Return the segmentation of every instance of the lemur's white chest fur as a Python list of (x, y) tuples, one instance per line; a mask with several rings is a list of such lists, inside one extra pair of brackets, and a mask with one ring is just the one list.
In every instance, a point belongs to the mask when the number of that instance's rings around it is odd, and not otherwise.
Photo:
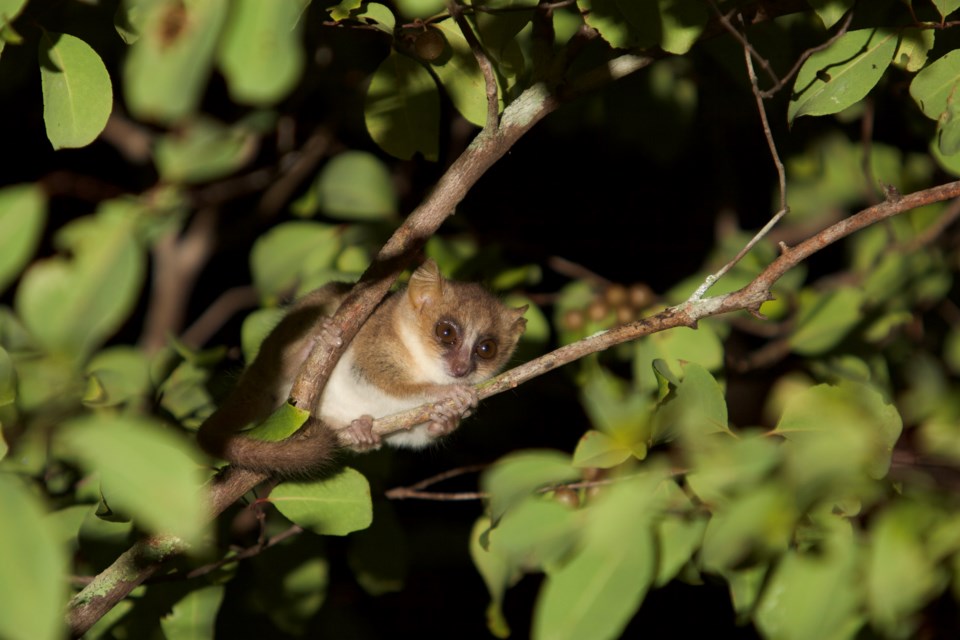
[[(357, 365), (354, 348), (350, 346), (333, 370), (321, 399), (320, 408), (321, 419), (336, 430), (348, 427), (352, 421), (363, 415), (371, 415), (376, 419), (419, 406), (434, 399), (426, 395), (399, 397), (390, 394), (367, 380)], [(402, 343), (409, 356), (409, 366), (405, 373), (411, 381), (434, 384), (451, 384), (463, 381), (448, 374), (442, 360), (429, 353), (413, 327), (403, 324), (397, 329)], [(384, 441), (392, 446), (417, 449), (426, 447), (435, 440), (427, 432), (427, 423), (406, 430), (395, 432), (384, 437)]]

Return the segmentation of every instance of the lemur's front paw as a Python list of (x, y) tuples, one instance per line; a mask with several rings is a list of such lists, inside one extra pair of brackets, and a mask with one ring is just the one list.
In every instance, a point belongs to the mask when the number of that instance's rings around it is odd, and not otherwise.
[[(478, 398), (476, 390), (473, 386), (464, 384), (449, 385), (439, 399), (430, 415), (430, 422), (427, 427), (428, 432), (431, 436), (438, 437), (446, 435), (455, 430), (459, 424), (460, 420), (471, 415), (473, 409), (477, 406)], [(449, 408), (446, 401), (455, 400)]]
[(352, 421), (350, 425), (340, 431), (339, 437), (341, 444), (348, 447), (357, 452), (364, 452), (379, 449), (382, 443), (381, 437), (373, 431), (373, 417), (370, 415), (364, 415)]

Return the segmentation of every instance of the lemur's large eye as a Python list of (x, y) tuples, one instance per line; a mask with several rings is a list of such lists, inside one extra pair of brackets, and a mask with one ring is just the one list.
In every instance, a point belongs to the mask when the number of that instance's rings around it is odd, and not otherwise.
[(456, 326), (450, 322), (441, 320), (435, 325), (435, 334), (441, 343), (448, 345), (453, 345), (457, 343), (459, 339), (458, 330)]
[(492, 339), (488, 338), (480, 341), (475, 347), (474, 350), (475, 354), (479, 357), (486, 360), (491, 359), (496, 356), (498, 350), (497, 343)]

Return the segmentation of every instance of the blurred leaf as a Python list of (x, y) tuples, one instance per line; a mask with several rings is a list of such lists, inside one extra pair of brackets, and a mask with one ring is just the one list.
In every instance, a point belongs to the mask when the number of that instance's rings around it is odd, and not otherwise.
[(657, 559), (652, 527), (655, 518), (659, 515), (660, 503), (655, 491), (662, 478), (659, 473), (652, 472), (638, 476), (612, 486), (591, 506), (582, 544), (574, 556), (560, 568), (549, 573), (541, 588), (534, 613), (532, 638), (554, 640), (588, 638), (599, 640), (619, 637), (641, 603), (655, 576)]
[(366, 593), (375, 596), (399, 592), (404, 588), (411, 560), (406, 543), (406, 533), (392, 506), (384, 500), (374, 505), (375, 510), (372, 527), (356, 532), (350, 537), (350, 546), (347, 560), (356, 580)]
[(748, 489), (742, 494), (732, 498), (726, 503), (723, 510), (718, 510), (708, 522), (699, 558), (705, 570), (712, 572), (720, 572), (745, 566), (753, 561), (782, 553), (788, 549), (799, 514), (796, 509), (789, 489), (778, 482), (768, 481)]
[(788, 475), (795, 484), (794, 493), (802, 504), (809, 504), (819, 498), (856, 497), (869, 494), (870, 480), (884, 477), (888, 471), (893, 449), (902, 429), (902, 421), (895, 407), (886, 403), (878, 392), (864, 384), (848, 382), (838, 386), (818, 385), (798, 394), (788, 402), (776, 428), (772, 433), (786, 438), (785, 450)]
[(372, 154), (361, 151), (347, 151), (336, 156), (329, 161), (318, 176), (315, 187), (320, 208), (330, 217), (348, 220), (379, 220), (393, 218), (397, 212), (396, 196), (390, 174), (385, 164)]
[(735, 493), (765, 483), (782, 460), (782, 449), (770, 438), (760, 435), (738, 438), (704, 438), (688, 455), (688, 463), (691, 468), (686, 477), (691, 491), (703, 502), (709, 504), (723, 504)]
[(937, 121), (947, 109), (948, 103), (953, 99), (957, 84), (960, 79), (960, 51), (952, 50), (924, 68), (915, 76), (910, 85), (910, 94), (927, 117)]
[(864, 623), (860, 600), (858, 558), (857, 548), (852, 539), (836, 536), (826, 553), (800, 553), (792, 549), (781, 559), (765, 587), (753, 619), (765, 637), (785, 640), (814, 638), (831, 639), (853, 638)]
[(873, 626), (890, 637), (911, 637), (917, 629), (917, 622), (912, 618), (947, 585), (947, 572), (933, 562), (926, 552), (926, 543), (922, 538), (930, 529), (932, 513), (927, 513), (916, 503), (901, 502), (888, 508), (871, 520), (867, 567), (867, 590), (868, 608)]
[(845, 33), (825, 50), (816, 52), (805, 61), (797, 75), (794, 85), (794, 94), (788, 107), (787, 120), (791, 123), (798, 117), (808, 115), (825, 115), (837, 113), (864, 98), (879, 81), (892, 59), (898, 40), (896, 32), (879, 29), (860, 29)]
[[(628, 459), (635, 453), (629, 446), (600, 431), (589, 430), (580, 439), (574, 452), (573, 465), (579, 468), (608, 468), (615, 467)], [(645, 447), (641, 455), (637, 456), (640, 460), (646, 455)]]
[(223, 0), (210, 0), (184, 3), (179, 0), (162, 0), (152, 3), (145, 9), (141, 29), (141, 35), (130, 48), (123, 67), (123, 87), (126, 104), (131, 113), (138, 118), (163, 124), (172, 123), (191, 114), (199, 103), (210, 75), (216, 44), (227, 13), (227, 2)]
[(397, 0), (396, 4), (399, 11), (404, 17), (411, 18), (428, 18), (444, 11), (446, 7), (444, 0)]
[(708, 6), (698, 0), (659, 0), (659, 8), (662, 31), (660, 45), (663, 50), (678, 55), (683, 55), (689, 51), (702, 33), (710, 15)]
[(530, 497), (506, 511), (496, 528), (497, 552), (506, 558), (511, 569), (519, 568), (531, 571), (544, 570), (550, 572), (571, 552), (577, 542), (578, 520), (573, 510), (553, 500), (540, 497)]
[(26, 4), (28, 0), (0, 0), (0, 25), (3, 25), (12, 22), (20, 13)]
[(329, 8), (328, 10), (332, 19), (338, 21), (346, 19), (350, 17), (351, 12), (361, 7), (361, 0), (341, 0), (341, 2)]
[[(0, 407), (11, 404), (16, 400), (16, 381), (13, 363), (9, 355), (6, 350), (0, 347)], [(1, 443), (3, 438), (0, 438)]]
[(541, 450), (543, 451), (522, 451), (511, 453), (498, 460), (496, 464), (486, 470), (481, 477), (481, 486), (484, 492), (490, 494), (490, 512), (494, 522), (498, 521), (507, 509), (521, 502), (538, 489), (544, 486), (576, 479), (580, 475), (571, 465), (570, 456), (557, 451)]
[[(510, 630), (502, 610), (503, 599), (507, 588), (515, 583), (520, 574), (500, 551), (496, 541), (498, 534), (497, 530), (490, 530), (491, 522), (488, 517), (481, 517), (474, 525), (470, 538), (470, 555), (490, 594), (491, 601), (487, 609), (487, 628), (496, 638), (507, 638), (510, 634)], [(483, 540), (486, 534), (490, 542), (484, 547)]]
[(64, 548), (45, 519), (45, 509), (23, 483), (13, 474), (0, 471), (0, 502), (3, 506), (3, 516), (0, 520), (0, 597), (4, 612), (0, 619), (0, 637), (11, 640), (55, 640), (65, 636), (65, 627), (62, 617), (67, 598), (68, 559)]
[(218, 51), (218, 62), (226, 78), (230, 94), (238, 103), (256, 105), (270, 105), (286, 97), (300, 78), (304, 65), (304, 49), (301, 45), (302, 22), (300, 17), (310, 0), (272, 0), (268, 3), (257, 0), (239, 0), (232, 3)]
[(367, 129), (374, 142), (387, 153), (404, 160), (412, 159), (417, 152), (421, 153), (426, 160), (434, 161), (438, 160), (440, 107), (439, 93), (433, 77), (419, 62), (392, 50), (373, 75), (365, 98), (364, 115)]
[(145, 271), (145, 257), (135, 235), (135, 205), (108, 201), (99, 208), (97, 215), (77, 219), (59, 230), (57, 242), (71, 257), (55, 257), (33, 263), (23, 276), (15, 298), (17, 312), (33, 336), (48, 352), (82, 358), (116, 330), (132, 310), (140, 293)]
[(289, 520), (318, 534), (342, 536), (368, 527), (372, 521), (372, 509), (369, 483), (364, 476), (355, 470), (347, 467), (336, 474), (322, 480), (313, 482), (285, 482), (276, 487), (269, 496), (269, 500)]
[(286, 310), (282, 308), (267, 308), (253, 311), (245, 317), (241, 329), (241, 344), (244, 360), (248, 365), (254, 361), (264, 340), (280, 322), (286, 314)]
[(670, 511), (656, 526), (658, 553), (658, 565), (655, 586), (662, 586), (674, 579), (684, 566), (691, 561), (701, 545), (708, 518), (701, 516), (690, 516), (686, 515), (694, 508), (690, 497), (674, 482), (663, 482), (657, 490), (665, 494), (667, 499), (667, 507)]
[(650, 418), (653, 407), (650, 398), (629, 388), (626, 383), (604, 369), (597, 366), (589, 372), (581, 393), (581, 402), (592, 424), (598, 429), (628, 449), (638, 445), (642, 447), (643, 453), (650, 436), (649, 428)]
[(192, 591), (174, 605), (171, 611), (160, 618), (160, 625), (166, 637), (181, 640), (203, 640), (214, 637), (215, 624), (219, 608), (224, 596), (225, 587), (221, 586), (207, 586)]
[(99, 55), (84, 41), (74, 36), (44, 31), (40, 37), (39, 59), (44, 108), (44, 119), (47, 136), (54, 149), (83, 147), (91, 143), (104, 129), (113, 106), (113, 93), (109, 75)]
[(104, 493), (109, 498), (111, 505), (131, 515), (144, 527), (154, 533), (172, 534), (192, 545), (199, 544), (206, 528), (207, 510), (205, 494), (201, 489), (202, 477), (201, 468), (194, 460), (195, 450), (189, 441), (174, 433), (158, 421), (142, 417), (99, 414), (72, 419), (56, 434), (60, 457), (75, 463), (88, 473), (98, 472)]
[(211, 372), (190, 361), (184, 361), (177, 366), (161, 384), (158, 390), (160, 394), (160, 406), (186, 427), (199, 427), (203, 420), (213, 413), (216, 407), (206, 386)]
[(583, 14), (587, 24), (598, 31), (602, 38), (612, 47), (617, 49), (646, 48), (659, 43), (661, 36), (660, 17), (657, 4), (653, 2), (619, 2), (615, 0), (578, 0), (577, 5)]
[(815, 355), (824, 353), (837, 345), (862, 318), (861, 310), (864, 300), (864, 291), (851, 287), (843, 287), (829, 292), (818, 292), (808, 289), (802, 291), (799, 298), (799, 307), (796, 320), (796, 328), (789, 338), (789, 342), (794, 352), (804, 355)]
[(96, 406), (114, 406), (138, 398), (146, 397), (150, 389), (149, 366), (147, 358), (143, 352), (133, 347), (117, 346), (100, 351), (92, 358), (86, 369), (87, 376), (96, 382), (97, 396), (92, 398), (85, 398), (86, 403)]
[(201, 183), (226, 176), (250, 162), (257, 150), (256, 138), (251, 132), (240, 127), (228, 127), (209, 118), (199, 118), (192, 121), (186, 128), (159, 137), (154, 148), (154, 158), (161, 177), (164, 181), (176, 183)]
[(825, 29), (830, 29), (840, 20), (853, 5), (855, 0), (808, 0), (808, 2), (815, 11), (822, 22)]
[(287, 293), (300, 281), (305, 279), (312, 273), (332, 267), (342, 245), (338, 229), (330, 225), (309, 221), (293, 221), (279, 224), (257, 238), (250, 254), (250, 266), (254, 283), (260, 293), (267, 298), (275, 298)]
[(0, 294), (16, 278), (35, 252), (46, 222), (47, 212), (47, 201), (44, 193), (36, 184), (22, 184), (0, 189)]

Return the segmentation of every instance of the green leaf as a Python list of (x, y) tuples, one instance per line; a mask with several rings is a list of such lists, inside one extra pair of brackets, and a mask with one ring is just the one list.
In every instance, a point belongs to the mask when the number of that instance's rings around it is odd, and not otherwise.
[(777, 482), (768, 481), (751, 488), (746, 492), (733, 498), (714, 514), (707, 525), (700, 554), (700, 561), (707, 571), (720, 573), (728, 569), (734, 569), (755, 558), (763, 558), (786, 551), (791, 541), (795, 525), (799, 516), (788, 488)]
[[(629, 459), (634, 452), (630, 447), (624, 444), (600, 431), (589, 430), (580, 439), (574, 452), (573, 465), (579, 468), (609, 468), (614, 467)], [(641, 460), (645, 455), (645, 449), (642, 456), (638, 456)]]
[(830, 29), (840, 20), (853, 5), (856, 0), (808, 0), (808, 2), (814, 10), (821, 21), (825, 29)]
[(655, 585), (662, 586), (673, 580), (686, 565), (690, 563), (701, 544), (708, 518), (701, 515), (693, 515), (697, 509), (690, 496), (674, 482), (665, 481), (657, 488), (658, 492), (664, 494), (666, 513), (664, 517), (656, 526), (658, 553), (658, 564)]
[(769, 437), (755, 435), (751, 437), (705, 439), (695, 448), (688, 452), (690, 470), (686, 477), (690, 489), (703, 503), (714, 504), (724, 503), (732, 495), (742, 490), (762, 483), (782, 460), (782, 449)]
[(254, 283), (260, 293), (269, 299), (278, 297), (290, 291), (297, 283), (305, 280), (317, 272), (331, 268), (342, 246), (339, 231), (335, 226), (309, 221), (293, 221), (276, 225), (256, 240), (250, 254), (250, 266)]
[(710, 370), (716, 370), (723, 366), (724, 350), (723, 344), (714, 324), (708, 321), (702, 321), (696, 329), (681, 327), (657, 333), (635, 342), (634, 349), (633, 372), (639, 388), (643, 390), (651, 390), (657, 388), (658, 384), (651, 366), (652, 361), (660, 359), (676, 378), (682, 374), (682, 362), (695, 362)]
[(481, 476), (481, 488), (490, 495), (490, 513), (495, 522), (501, 518), (506, 510), (525, 499), (536, 490), (544, 486), (576, 479), (579, 474), (571, 465), (571, 461), (568, 455), (555, 451), (542, 450), (516, 452), (503, 457)]
[(338, 473), (323, 480), (314, 482), (285, 482), (276, 487), (269, 496), (269, 500), (289, 520), (318, 534), (343, 536), (368, 527), (372, 521), (372, 507), (369, 484), (364, 476), (355, 470), (348, 467)]
[(347, 151), (332, 158), (319, 174), (315, 187), (320, 208), (330, 217), (347, 220), (377, 220), (390, 219), (397, 214), (397, 203), (392, 181), (387, 167), (374, 155), (361, 151)]
[(927, 117), (936, 120), (947, 110), (948, 103), (953, 100), (960, 77), (960, 50), (952, 50), (941, 57), (919, 72), (910, 84), (910, 94)]
[(446, 7), (444, 0), (397, 0), (396, 4), (399, 12), (404, 16), (408, 18), (428, 18), (443, 12)]
[(574, 510), (553, 500), (540, 497), (529, 497), (506, 512), (495, 529), (497, 552), (507, 558), (510, 567), (533, 571), (551, 570), (567, 557), (577, 542), (580, 521)]
[(256, 427), (245, 432), (246, 436), (256, 439), (271, 442), (281, 441), (293, 435), (310, 417), (310, 412), (285, 402)]
[(219, 608), (224, 596), (225, 587), (214, 585), (200, 588), (192, 591), (174, 605), (169, 613), (160, 618), (160, 625), (166, 637), (181, 640), (203, 640), (214, 637), (215, 624)]
[(350, 17), (351, 12), (361, 7), (361, 0), (343, 0), (338, 4), (328, 9), (328, 10), (332, 19), (336, 21), (344, 20)]
[(97, 414), (70, 420), (56, 435), (60, 457), (74, 462), (86, 472), (99, 474), (103, 492), (112, 507), (130, 514), (144, 527), (154, 533), (172, 534), (191, 544), (198, 544), (205, 532), (207, 516), (206, 494), (201, 489), (203, 478), (202, 468), (191, 457), (196, 453), (190, 442), (175, 433), (158, 421), (143, 417)]
[(439, 92), (432, 76), (419, 62), (392, 50), (374, 73), (367, 91), (364, 106), (364, 116), (367, 129), (374, 142), (386, 152), (400, 159), (409, 160), (419, 151), (428, 161), (436, 161), (438, 157), (440, 106)]
[[(519, 579), (520, 573), (506, 558), (505, 554), (499, 552), (496, 544), (497, 530), (490, 530), (491, 522), (488, 517), (481, 517), (475, 524), (471, 532), (469, 549), (471, 557), (491, 596), (491, 601), (487, 609), (487, 625), (490, 632), (497, 638), (507, 638), (510, 634), (510, 630), (502, 611), (503, 601), (507, 588)], [(484, 545), (485, 536), (489, 543)]]
[(71, 35), (44, 31), (41, 36), (39, 46), (39, 58), (46, 133), (54, 149), (83, 147), (92, 142), (104, 128), (112, 109), (113, 93), (109, 75), (99, 55), (85, 42)]
[(916, 621), (912, 618), (947, 585), (947, 574), (944, 567), (936, 565), (928, 555), (926, 541), (922, 538), (930, 528), (931, 517), (918, 503), (899, 502), (888, 508), (870, 521), (870, 542), (867, 564), (867, 596), (868, 608), (873, 625), (889, 637), (911, 637), (916, 630)]
[(638, 2), (621, 2), (617, 0), (578, 0), (577, 5), (583, 14), (585, 23), (597, 30), (601, 36), (611, 47), (619, 49), (644, 48), (657, 44), (661, 37), (661, 24), (658, 4), (650, 1)]
[[(396, 23), (396, 19), (392, 11), (385, 5), (373, 2), (369, 2), (354, 16), (359, 20), (369, 23), (388, 34), (393, 35)], [(353, 3), (355, 0), (345, 0), (342, 4)], [(360, 1), (357, 1), (358, 6)]]
[(65, 547), (60, 544), (45, 517), (45, 508), (18, 478), (10, 473), (0, 472), (0, 502), (3, 506), (3, 516), (0, 520), (0, 597), (4, 612), (0, 619), (0, 637), (11, 640), (56, 640), (65, 636), (63, 613), (67, 598), (67, 574), (68, 560)]
[(677, 435), (685, 437), (691, 444), (701, 442), (703, 438), (718, 434), (730, 434), (726, 401), (722, 388), (708, 371), (697, 363), (686, 363), (684, 370), (684, 377), (676, 387), (674, 396), (660, 406), (654, 417), (653, 424), (652, 442), (660, 442), (671, 439)]
[(178, 0), (160, 0), (149, 5), (145, 12), (141, 29), (141, 37), (131, 46), (123, 66), (123, 87), (126, 104), (131, 113), (138, 118), (165, 124), (175, 122), (196, 110), (210, 75), (216, 44), (227, 13), (227, 2), (223, 0), (184, 3)]
[(136, 209), (134, 205), (109, 201), (103, 204), (96, 215), (77, 219), (61, 229), (56, 239), (58, 244), (73, 257), (56, 257), (36, 262), (24, 274), (16, 293), (15, 304), (20, 317), (33, 336), (48, 352), (82, 359), (120, 326), (132, 310), (140, 293), (145, 271), (145, 257), (136, 237)]
[(191, 121), (189, 125), (173, 133), (158, 137), (153, 154), (161, 178), (166, 182), (191, 184), (205, 182), (231, 174), (249, 162), (257, 151), (256, 137), (252, 132), (241, 127), (228, 127), (209, 118), (199, 118)]
[(949, 156), (957, 154), (960, 150), (960, 112), (960, 101), (949, 100), (947, 110), (943, 113), (938, 121), (936, 135), (937, 142), (939, 149), (944, 156)]
[(347, 560), (355, 579), (367, 594), (376, 596), (403, 591), (410, 564), (410, 555), (406, 544), (407, 534), (399, 520), (395, 511), (387, 501), (381, 501), (375, 505), (373, 525), (365, 530), (359, 531), (351, 536)]
[(37, 184), (23, 184), (0, 189), (0, 294), (16, 278), (35, 252), (45, 224), (47, 204), (45, 195)]
[(709, 17), (708, 5), (698, 0), (659, 0), (659, 8), (662, 32), (660, 44), (663, 50), (677, 55), (683, 55), (689, 51), (702, 33)]
[(960, 8), (960, 0), (932, 0), (932, 2), (937, 9), (941, 16), (944, 19), (959, 8)]
[(263, 341), (269, 334), (281, 321), (286, 314), (286, 310), (282, 308), (267, 308), (254, 311), (246, 316), (241, 327), (241, 346), (245, 363), (252, 363), (258, 354)]
[(27, 2), (27, 0), (0, 0), (0, 27), (11, 22), (20, 14)]
[(662, 478), (661, 473), (648, 473), (612, 487), (591, 506), (581, 548), (564, 566), (549, 573), (538, 596), (533, 623), (533, 638), (557, 640), (587, 638), (598, 640), (618, 638), (642, 601), (655, 576), (657, 557), (652, 525), (659, 512), (661, 498), (654, 493)]
[(84, 398), (86, 403), (95, 406), (114, 406), (133, 400), (145, 398), (150, 390), (149, 363), (145, 354), (136, 348), (123, 346), (116, 346), (98, 352), (91, 360), (86, 369), (86, 374), (95, 382), (96, 396)]
[(838, 344), (862, 319), (861, 308), (864, 301), (864, 294), (862, 290), (851, 287), (843, 287), (832, 291), (820, 292), (807, 289), (803, 290), (799, 297), (799, 307), (796, 320), (796, 328), (789, 338), (789, 342), (794, 352), (804, 355), (817, 355), (828, 351)]
[(581, 392), (581, 402), (592, 424), (598, 429), (622, 444), (629, 447), (635, 444), (645, 445), (650, 437), (649, 428), (650, 417), (653, 407), (649, 397), (629, 388), (626, 383), (604, 369), (597, 367), (590, 372)]
[(787, 640), (802, 640), (812, 638), (828, 640), (852, 638), (863, 625), (864, 617), (860, 610), (858, 550), (851, 539), (835, 536), (836, 540), (829, 546), (827, 552), (818, 554), (790, 551), (779, 562), (763, 592), (753, 619), (765, 637)]
[[(445, 36), (449, 47), (449, 54), (431, 62), (431, 66), (444, 89), (457, 111), (467, 120), (473, 124), (482, 127), (486, 123), (487, 107), (486, 86), (483, 75), (466, 39), (454, 21), (447, 21), (433, 25)], [(500, 94), (500, 109), (504, 105)]]
[(272, 0), (266, 3), (259, 0), (239, 0), (232, 3), (218, 51), (218, 63), (224, 74), (231, 95), (237, 102), (254, 105), (271, 105), (287, 96), (301, 76), (304, 66), (304, 49), (301, 45), (302, 22), (300, 17), (309, 0)]
[(935, 35), (934, 30), (913, 28), (906, 28), (901, 31), (900, 41), (894, 55), (893, 64), (909, 72), (914, 73), (923, 69), (926, 64), (928, 55), (934, 44)]
[[(0, 346), (0, 407), (12, 404), (16, 399), (16, 381), (15, 372), (12, 360), (6, 350)], [(0, 438), (0, 443), (4, 442), (1, 436)], [(4, 457), (0, 454), (0, 458)]]
[(819, 385), (801, 392), (789, 400), (773, 434), (785, 437), (788, 442), (784, 444), (788, 477), (795, 486), (794, 493), (800, 501), (809, 503), (824, 497), (868, 496), (872, 486), (870, 480), (884, 477), (888, 471), (893, 448), (902, 430), (902, 421), (895, 407), (886, 403), (879, 393), (865, 384), (848, 382), (839, 386)]
[(794, 94), (788, 107), (788, 122), (792, 123), (798, 117), (806, 115), (826, 115), (840, 112), (865, 97), (880, 79), (891, 61), (899, 39), (895, 32), (878, 29), (862, 29), (848, 32), (835, 41), (826, 49), (813, 54), (801, 67), (794, 85)]

